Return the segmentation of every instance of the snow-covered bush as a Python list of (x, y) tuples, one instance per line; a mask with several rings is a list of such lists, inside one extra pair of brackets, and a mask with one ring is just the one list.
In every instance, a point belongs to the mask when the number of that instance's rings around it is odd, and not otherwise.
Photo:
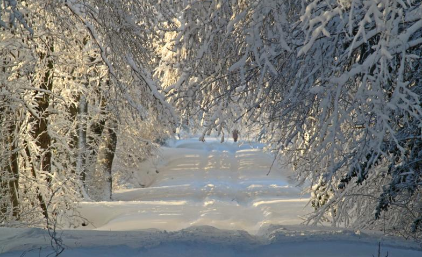
[(422, 117), (420, 73), (422, 22), (422, 10), (420, 1), (409, 1), (405, 2), (392, 0), (366, 1), (306, 1), (306, 7), (301, 18), (301, 23), (304, 34), (304, 44), (297, 54), (306, 61), (301, 66), (308, 74), (315, 74), (313, 79), (303, 76), (298, 78), (306, 88), (303, 94), (310, 106), (307, 120), (297, 132), (303, 134), (303, 140), (297, 141), (291, 147), (287, 141), (281, 146), (288, 151), (296, 151), (300, 148), (304, 149), (304, 156), (292, 154), (296, 160), (301, 176), (309, 178), (316, 184), (325, 186), (314, 188), (330, 194), (329, 198), (311, 218), (317, 221), (324, 215), (329, 214), (333, 224), (350, 223), (359, 227), (374, 226), (380, 228), (385, 226), (389, 229), (397, 229), (421, 231), (417, 221), (421, 218), (420, 199), (422, 175), (420, 154), (421, 146), (421, 121)]

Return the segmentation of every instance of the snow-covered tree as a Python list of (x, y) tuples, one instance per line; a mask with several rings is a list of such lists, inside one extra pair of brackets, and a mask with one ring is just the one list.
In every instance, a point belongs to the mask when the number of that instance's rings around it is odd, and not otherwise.
[(164, 21), (161, 27), (164, 35), (164, 41), (157, 50), (161, 55), (160, 64), (156, 69), (155, 74), (160, 80), (164, 91), (167, 95), (167, 99), (179, 109), (183, 120), (181, 124), (196, 125), (191, 122), (199, 119), (199, 125), (203, 127), (203, 133), (202, 138), (216, 128), (219, 133), (241, 128), (239, 118), (243, 118), (244, 121), (254, 119), (249, 116), (240, 117), (243, 112), (259, 105), (257, 96), (266, 93), (262, 90), (266, 82), (265, 76), (256, 76), (259, 70), (263, 74), (276, 73), (272, 60), (282, 51), (289, 49), (284, 38), (286, 21), (284, 14), (284, 4), (279, 1), (267, 0), (263, 1), (172, 1), (161, 5)]
[[(173, 131), (175, 120), (171, 107), (165, 102), (150, 74), (154, 58), (149, 49), (154, 34), (147, 31), (154, 18), (150, 5), (141, 1), (129, 8), (126, 2), (82, 1), (52, 1), (30, 2), (4, 0), (1, 6), (1, 26), (0, 99), (0, 128), (2, 153), (0, 157), (1, 190), (0, 199), (0, 223), (7, 224), (16, 221), (33, 225), (55, 226), (59, 217), (63, 218), (79, 199), (83, 198), (110, 199), (112, 191), (113, 163), (119, 141), (135, 143), (147, 141), (154, 142)], [(119, 158), (126, 158), (131, 152), (124, 149), (125, 145), (120, 143)], [(137, 155), (149, 155), (156, 144), (152, 143)], [(164, 122), (154, 127), (143, 124), (152, 121), (154, 116)], [(142, 127), (148, 130), (137, 134), (135, 127)], [(133, 145), (126, 146), (134, 150)]]
[[(118, 134), (128, 138), (121, 138), (122, 142), (127, 140), (138, 143), (137, 148), (152, 138), (135, 138), (141, 134), (135, 132), (138, 127), (148, 127), (142, 123), (151, 121), (150, 115), (154, 115), (161, 123), (158, 127), (162, 128), (155, 136), (153, 141), (174, 130), (176, 122), (176, 117), (171, 106), (165, 101), (151, 75), (152, 68), (157, 61), (153, 49), (153, 42), (157, 36), (154, 29), (156, 12), (154, 6), (156, 1), (132, 1), (128, 3), (124, 1), (118, 1), (106, 2), (102, 1), (82, 2), (74, 2), (67, 2), (66, 6), (83, 22), (100, 52), (101, 58), (107, 69), (108, 77), (108, 89), (104, 92), (104, 107), (112, 118), (103, 121), (99, 128), (104, 133), (108, 132), (109, 136), (103, 135), (103, 139), (117, 138), (111, 142), (104, 142), (100, 145), (98, 154), (101, 160), (96, 165), (96, 177), (101, 179), (101, 174), (107, 166), (106, 188), (112, 187), (111, 172), (112, 163), (109, 158), (114, 159), (114, 154), (110, 155), (116, 149), (119, 142)], [(120, 151), (119, 158), (127, 159), (123, 156), (124, 151)], [(125, 155), (134, 156), (128, 150)], [(105, 198), (110, 199), (111, 194), (106, 194)], [(139, 153), (150, 153), (150, 149)], [(135, 127), (128, 128), (128, 124)], [(153, 146), (146, 146), (147, 150)], [(99, 166), (103, 166), (98, 173)], [(111, 189), (105, 190), (111, 193)]]
[[(7, 221), (19, 220), (34, 225), (44, 224), (55, 221), (61, 210), (65, 210), (72, 206), (74, 201), (78, 196), (76, 183), (77, 179), (72, 171), (72, 153), (69, 148), (69, 138), (67, 134), (72, 127), (72, 123), (68, 121), (68, 115), (60, 110), (66, 109), (70, 104), (63, 99), (72, 96), (68, 90), (78, 90), (64, 83), (60, 72), (75, 59), (69, 59), (76, 45), (66, 45), (62, 43), (73, 39), (73, 34), (69, 29), (75, 30), (71, 19), (64, 21), (57, 18), (64, 13), (56, 12), (51, 12), (54, 6), (23, 2), (18, 5), (16, 1), (6, 1), (4, 12), (9, 18), (10, 24), (3, 24), (2, 43), (3, 62), (0, 83), (3, 93), (2, 105), (5, 110), (1, 130), (5, 132), (10, 131), (4, 141), (9, 151), (5, 151), (4, 164), (1, 171), (8, 170), (13, 171), (14, 177), (7, 176), (3, 179), (9, 179), (9, 191), (13, 190), (13, 217), (6, 215), (2, 216), (2, 221)], [(51, 201), (54, 196), (59, 201)], [(16, 18), (19, 22), (12, 20)]]
[(304, 104), (309, 107), (306, 119), (301, 127), (296, 130), (303, 138), (294, 142), (285, 141), (280, 145), (286, 152), (290, 152), (303, 176), (313, 180), (314, 206), (319, 209), (312, 218), (318, 222), (323, 215), (329, 214), (333, 224), (350, 223), (362, 227), (369, 225), (378, 226), (386, 222), (389, 229), (400, 228), (404, 219), (408, 220), (405, 229), (421, 230), (417, 223), (421, 216), (420, 200), (422, 172), (420, 168), (420, 150), (422, 109), (420, 100), (421, 90), (419, 79), (420, 53), (422, 26), (421, 5), (419, 1), (373, 1), (306, 1), (306, 7), (300, 19), (304, 33), (304, 45), (298, 52), (298, 57), (304, 60), (298, 72), (306, 72), (306, 76), (298, 77), (301, 85), (306, 90), (293, 92), (297, 96), (302, 96)]
[[(335, 225), (343, 224), (364, 227), (396, 229), (421, 232), (421, 176), (420, 163), (421, 117), (420, 55), (422, 22), (421, 1), (372, 0), (331, 1), (278, 1), (262, 0), (245, 2), (213, 1), (189, 1), (177, 2), (172, 23), (165, 23), (167, 43), (161, 50), (162, 58), (156, 72), (169, 99), (185, 114), (204, 114), (208, 131), (231, 119), (261, 126), (260, 139), (271, 144), (270, 149), (284, 153), (297, 171), (299, 181), (309, 180), (312, 184), (313, 204), (317, 210), (309, 219), (318, 222), (327, 218)], [(241, 110), (232, 114), (234, 109)]]

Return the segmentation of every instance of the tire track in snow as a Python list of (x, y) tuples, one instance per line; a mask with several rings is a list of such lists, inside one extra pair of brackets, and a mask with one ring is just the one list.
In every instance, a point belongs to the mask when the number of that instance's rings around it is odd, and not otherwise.
[(280, 224), (287, 225), (298, 224), (302, 221), (297, 216), (304, 213), (302, 207), (307, 203), (300, 200), (299, 191), (288, 184), (284, 170), (280, 168), (267, 176), (268, 168), (272, 159), (260, 149), (232, 144), (206, 143), (189, 141), (186, 145), (182, 142), (175, 148), (162, 149), (163, 154), (166, 158), (151, 187), (122, 190), (114, 193), (114, 199), (121, 202), (82, 203), (81, 213), (89, 214), (88, 209), (96, 209), (96, 217), (86, 217), (95, 220), (95, 227), (100, 230), (116, 229), (121, 230), (128, 230), (152, 228), (171, 230), (176, 230), (194, 225), (208, 225), (226, 229), (239, 229), (254, 233), (259, 230), (261, 226), (269, 224)]

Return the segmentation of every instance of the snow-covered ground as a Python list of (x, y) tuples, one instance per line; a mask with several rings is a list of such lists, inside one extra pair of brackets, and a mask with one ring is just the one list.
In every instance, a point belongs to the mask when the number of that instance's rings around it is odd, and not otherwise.
[(302, 223), (300, 216), (305, 214), (311, 210), (305, 207), (307, 200), (307, 196), (302, 196), (300, 189), (289, 183), (287, 177), (289, 173), (287, 169), (274, 168), (268, 173), (273, 160), (270, 155), (263, 153), (261, 145), (236, 144), (232, 142), (222, 143), (208, 138), (205, 144), (195, 139), (176, 141), (171, 148), (161, 148), (161, 161), (155, 166), (145, 165), (152, 176), (139, 178), (148, 187), (120, 190), (114, 193), (114, 202), (100, 203), (85, 202), (81, 204), (81, 214), (92, 222), (86, 229), (119, 231), (154, 228), (170, 231), (180, 230), (192, 226), (208, 225), (223, 229), (245, 230), (254, 235), (264, 224), (280, 224), (289, 225)]
[[(140, 173), (134, 175), (133, 184), (145, 185), (143, 188), (122, 189), (114, 192), (114, 202), (83, 202), (80, 206), (80, 213), (89, 221), (87, 226), (80, 226), (73, 229), (60, 231), (66, 250), (61, 256), (354, 256), (368, 257), (377, 255), (378, 242), (382, 243), (382, 257), (388, 252), (388, 256), (422, 257), (422, 252), (418, 245), (395, 238), (388, 238), (378, 233), (343, 230), (339, 229), (301, 226), (302, 216), (312, 210), (306, 206), (308, 195), (302, 195), (300, 190), (289, 180), (290, 170), (276, 165), (269, 171), (274, 159), (262, 151), (262, 145), (227, 142), (222, 144), (215, 140), (208, 138), (204, 144), (196, 139), (178, 140), (160, 150), (160, 160), (153, 162), (146, 162)], [(41, 256), (49, 254), (49, 238), (46, 232), (40, 229), (18, 229), (0, 228), (0, 256), (19, 256), (25, 252), (26, 256)]]

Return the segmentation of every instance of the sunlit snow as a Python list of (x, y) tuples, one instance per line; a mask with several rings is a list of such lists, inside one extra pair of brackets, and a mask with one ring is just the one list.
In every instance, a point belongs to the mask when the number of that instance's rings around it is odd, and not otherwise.
[(301, 190), (292, 183), (288, 183), (288, 176), (292, 173), (286, 168), (275, 167), (268, 173), (273, 160), (271, 156), (262, 151), (262, 145), (254, 144), (241, 144), (229, 142), (223, 144), (208, 138), (206, 144), (195, 139), (176, 141), (170, 148), (161, 148), (161, 162), (158, 167), (154, 180), (148, 187), (142, 188), (119, 190), (114, 193), (114, 202), (81, 202), (81, 214), (91, 222), (85, 229), (121, 231), (153, 228), (171, 231), (183, 229), (191, 226), (208, 225), (223, 229), (245, 230), (254, 235), (264, 224), (281, 224), (288, 225), (299, 224), (304, 220), (300, 217), (311, 210), (305, 207), (308, 195), (301, 195)]
[[(273, 159), (271, 155), (263, 152), (263, 145), (227, 142), (222, 144), (208, 137), (205, 143), (192, 139), (170, 142), (169, 146), (161, 148), (159, 160), (146, 162), (134, 177), (140, 183), (150, 180), (147, 187), (121, 189), (114, 192), (114, 201), (102, 202), (81, 202), (79, 208), (80, 214), (90, 222), (86, 225), (63, 231), (61, 235), (67, 248), (62, 256), (324, 256), (370, 256), (376, 253), (378, 242), (383, 242), (383, 252), (389, 251), (389, 256), (406, 256), (411, 257), (422, 256), (422, 252), (411, 243), (385, 237), (381, 234), (369, 233), (322, 227), (308, 227), (301, 225), (304, 215), (312, 210), (307, 204), (309, 196), (301, 193), (301, 188), (296, 187), (289, 177), (293, 174), (287, 167), (275, 166), (269, 171)], [(0, 228), (0, 250), (1, 256), (19, 256), (25, 252), (26, 256), (48, 255), (49, 236), (42, 229), (20, 229)], [(147, 170), (155, 171), (153, 176), (143, 176)]]

